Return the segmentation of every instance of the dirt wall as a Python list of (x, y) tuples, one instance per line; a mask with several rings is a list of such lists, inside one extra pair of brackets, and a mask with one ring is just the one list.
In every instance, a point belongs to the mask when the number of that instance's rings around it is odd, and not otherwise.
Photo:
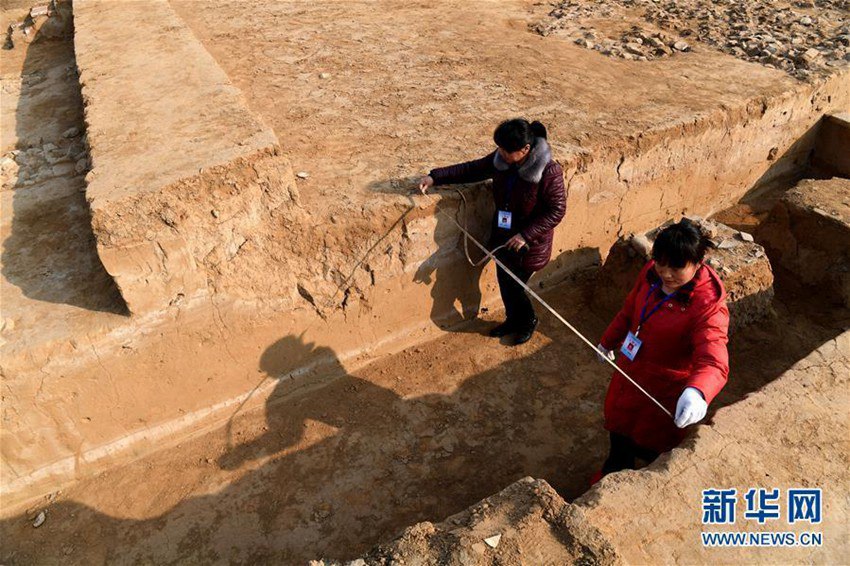
[(805, 180), (787, 192), (772, 210), (765, 223), (760, 226), (759, 235), (766, 243), (767, 250), (777, 264), (794, 273), (810, 288), (808, 292), (822, 293), (832, 297), (837, 305), (850, 306), (850, 180), (836, 177), (828, 180)]
[(845, 71), (815, 85), (801, 85), (777, 97), (742, 101), (739, 107), (725, 107), (704, 115), (683, 117), (682, 122), (669, 124), (618, 142), (615, 146), (601, 145), (588, 152), (557, 155), (563, 162), (569, 190), (568, 216), (556, 237), (556, 250), (562, 251), (587, 247), (608, 250), (619, 235), (645, 232), (669, 219), (686, 214), (708, 216), (727, 207), (748, 192), (776, 183), (799, 179), (809, 164), (810, 156), (819, 133), (819, 122), (826, 111), (850, 108), (850, 75)]
[(813, 158), (815, 167), (830, 175), (850, 177), (850, 152), (845, 148), (850, 147), (850, 113), (844, 113), (826, 116), (820, 128), (820, 134)]
[[(741, 401), (719, 410), (709, 425), (700, 425), (692, 437), (645, 469), (612, 473), (574, 502), (567, 504), (543, 481), (526, 478), (474, 506), (439, 523), (421, 523), (404, 531), (395, 541), (380, 546), (365, 557), (367, 564), (394, 564), (401, 560), (415, 564), (520, 564), (530, 560), (536, 563), (649, 564), (666, 563), (829, 564), (842, 562), (850, 549), (850, 506), (845, 495), (850, 487), (846, 471), (850, 461), (850, 419), (844, 409), (850, 402), (850, 332), (846, 332), (818, 348), (764, 388)], [(785, 516), (762, 524), (743, 518), (743, 495), (751, 488), (779, 488), (783, 496), (788, 488), (810, 487), (823, 489), (822, 523), (803, 522), (788, 524)], [(823, 533), (823, 545), (810, 547), (712, 548), (702, 546), (701, 531)], [(702, 525), (702, 489), (737, 489), (737, 521), (732, 525)]]
[[(469, 319), (475, 312), (498, 301), (491, 266), (482, 271), (464, 265), (458, 232), (437, 210), (456, 215), (461, 201), (454, 192), (434, 197), (410, 197), (404, 183), (378, 188), (369, 203), (320, 210), (300, 209), (286, 160), (262, 124), (248, 113), (219, 71), (164, 1), (143, 4), (151, 8), (132, 18), (141, 5), (89, 2), (78, 5), (76, 40), (93, 166), (87, 186), (99, 252), (106, 268), (116, 279), (131, 309), (141, 313), (122, 324), (71, 335), (63, 333), (37, 349), (21, 349), (3, 360), (7, 398), (20, 415), (3, 430), (4, 497), (13, 503), (164, 446), (223, 422), (236, 407), (263, 403), (274, 387), (269, 377), (291, 376), (294, 388), (307, 388), (334, 375), (322, 371), (322, 351), (333, 350), (348, 370)], [(747, 100), (624, 139), (614, 134), (585, 149), (555, 143), (555, 153), (565, 168), (570, 193), (567, 218), (557, 232), (554, 262), (533, 280), (540, 285), (556, 282), (569, 270), (596, 263), (620, 234), (643, 231), (683, 212), (705, 215), (738, 198), (752, 187), (783, 176), (793, 176), (806, 166), (820, 116), (829, 109), (850, 107), (846, 73), (814, 85), (800, 85), (776, 98)], [(277, 352), (271, 375), (261, 365), (262, 353), (283, 336), (299, 336), (315, 346), (306, 352)], [(180, 88), (155, 88), (159, 82), (180, 85), (185, 70), (203, 87), (197, 96)], [(468, 201), (471, 210), (488, 210), (486, 191), (475, 191)], [(154, 51), (167, 63), (161, 77), (145, 66)], [(470, 218), (474, 233), (486, 236), (486, 214)], [(186, 65), (187, 52), (198, 65)], [(133, 26), (112, 25), (132, 19)]]
[[(247, 109), (241, 94), (164, 0), (121, 3), (99, 1), (78, 3), (74, 8), (75, 49), (84, 103), (92, 170), (87, 177), (87, 192), (98, 251), (105, 268), (114, 278), (132, 314), (159, 312), (172, 303), (207, 295), (219, 279), (228, 277), (242, 284), (246, 273), (229, 274), (225, 266), (255, 234), (262, 234), (281, 217), (283, 208), (295, 208), (297, 189), (287, 160), (281, 154), (274, 133)], [(132, 28), (119, 24), (131, 20)]]

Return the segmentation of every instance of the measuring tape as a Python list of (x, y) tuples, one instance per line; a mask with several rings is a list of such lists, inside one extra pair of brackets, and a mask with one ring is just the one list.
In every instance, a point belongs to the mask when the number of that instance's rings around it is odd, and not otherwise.
[[(464, 252), (469, 263), (476, 267), (491, 259), (502, 269), (532, 297), (550, 312), (563, 324), (592, 349), (602, 358), (672, 419), (674, 418), (671, 412), (640, 385), (621, 369), (618, 365), (602, 352), (578, 330), (572, 325), (509, 269), (495, 256), (495, 252), (505, 247), (505, 244), (490, 251), (478, 241), (475, 237), (471, 235), (465, 227), (460, 225), (457, 220), (443, 210), (437, 210), (437, 214), (441, 214), (451, 221), (464, 235)], [(486, 255), (476, 263), (470, 258), (468, 250), (468, 241), (469, 239)], [(460, 190), (456, 189), (461, 197), (465, 211), (467, 203), (465, 196)]]

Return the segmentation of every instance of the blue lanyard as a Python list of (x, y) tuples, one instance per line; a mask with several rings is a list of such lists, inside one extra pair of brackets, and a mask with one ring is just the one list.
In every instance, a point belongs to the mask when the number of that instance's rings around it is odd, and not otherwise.
[(640, 322), (639, 323), (635, 333), (636, 338), (643, 324), (654, 314), (660, 309), (663, 304), (674, 296), (678, 292), (677, 290), (667, 295), (655, 305), (653, 309), (647, 314), (646, 311), (651, 296), (660, 285), (660, 283), (655, 283), (650, 288), (647, 294), (644, 305), (641, 312)]

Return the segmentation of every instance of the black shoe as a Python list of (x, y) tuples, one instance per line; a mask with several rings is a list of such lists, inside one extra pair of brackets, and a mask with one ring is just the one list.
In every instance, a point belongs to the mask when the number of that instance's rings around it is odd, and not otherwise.
[(499, 338), (506, 336), (514, 332), (514, 325), (508, 321), (506, 321), (491, 329), (488, 333), (490, 337), (494, 337)]
[(522, 331), (517, 332), (516, 338), (513, 345), (520, 345), (525, 343), (529, 341), (533, 335), (539, 322), (537, 318), (535, 317), (530, 324), (525, 327)]

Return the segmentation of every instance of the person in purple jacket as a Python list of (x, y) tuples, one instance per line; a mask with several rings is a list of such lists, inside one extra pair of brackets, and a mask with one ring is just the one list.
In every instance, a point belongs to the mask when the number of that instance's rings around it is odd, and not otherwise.
[[(566, 197), (562, 168), (552, 157), (545, 127), (539, 121), (529, 123), (526, 119), (512, 119), (501, 123), (493, 133), (497, 149), (485, 157), (472, 161), (435, 169), (421, 179), (419, 187), (423, 194), (433, 186), (461, 183), (473, 183), (491, 179), (496, 211), (493, 216), (490, 249), (506, 245), (494, 255), (523, 282), (528, 282), (533, 273), (543, 268), (551, 258), (554, 230), (566, 213)], [(515, 345), (527, 342), (533, 334), (538, 322), (532, 303), (522, 287), (499, 267), (497, 275), (501, 296), (505, 306), (506, 320), (491, 330), (490, 335), (494, 337), (513, 336)]]

